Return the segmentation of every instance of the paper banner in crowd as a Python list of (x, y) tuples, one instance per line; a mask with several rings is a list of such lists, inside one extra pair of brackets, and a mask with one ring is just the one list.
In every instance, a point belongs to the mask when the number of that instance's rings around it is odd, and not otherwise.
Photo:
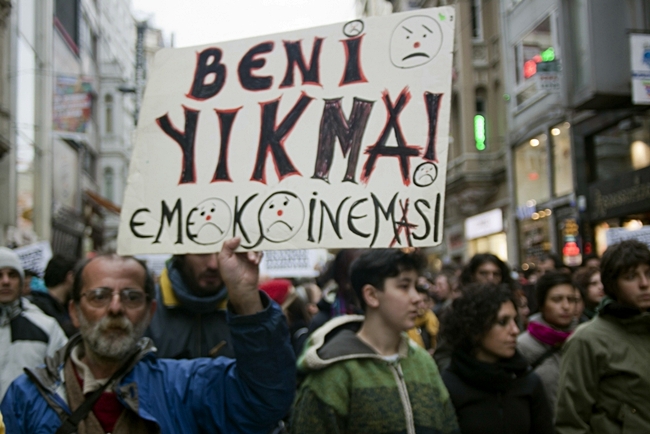
[(297, 278), (316, 277), (320, 275), (323, 271), (329, 258), (327, 250), (323, 249), (301, 249), (299, 250), (288, 250), (266, 251), (260, 264), (260, 274), (273, 278)]
[(194, 47), (158, 51), (145, 93), (120, 221), (118, 251), (122, 254), (168, 253), (179, 254), (219, 251), (225, 239), (240, 237), (243, 250), (272, 250), (327, 248), (432, 246), (441, 243), (451, 95), (452, 52), (455, 19), (453, 7), (443, 7), (373, 18), (279, 34)]
[(650, 247), (650, 226), (647, 225), (637, 229), (619, 228), (611, 228), (606, 231), (606, 236), (607, 246), (610, 246), (626, 240), (633, 239), (644, 243)]
[(35, 273), (40, 277), (43, 277), (46, 268), (48, 263), (53, 256), (50, 244), (48, 241), (42, 241), (32, 244), (17, 248), (13, 251), (19, 256), (22, 265), (25, 270), (29, 270)]

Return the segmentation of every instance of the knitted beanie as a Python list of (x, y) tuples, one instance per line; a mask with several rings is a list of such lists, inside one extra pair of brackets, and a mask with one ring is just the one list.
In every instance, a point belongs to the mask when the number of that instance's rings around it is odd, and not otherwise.
[(17, 271), (20, 275), (21, 287), (22, 288), (24, 281), (24, 270), (17, 254), (12, 250), (6, 247), (0, 247), (0, 269), (5, 268), (11, 268)]

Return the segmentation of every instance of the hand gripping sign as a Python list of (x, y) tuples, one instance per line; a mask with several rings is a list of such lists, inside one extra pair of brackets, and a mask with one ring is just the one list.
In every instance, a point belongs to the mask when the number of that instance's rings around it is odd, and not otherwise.
[(118, 250), (121, 254), (171, 253), (178, 254), (217, 252), (224, 240), (234, 236), (242, 237), (241, 249), (271, 250), (325, 248), (433, 246), (441, 242), (449, 124), (454, 17), (453, 7), (443, 7), (354, 21), (274, 35), (179, 49), (166, 49), (159, 51), (144, 97), (120, 223)]

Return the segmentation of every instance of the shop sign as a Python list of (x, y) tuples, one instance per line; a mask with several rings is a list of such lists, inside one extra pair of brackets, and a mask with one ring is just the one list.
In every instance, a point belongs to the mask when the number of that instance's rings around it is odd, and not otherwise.
[(633, 172), (624, 174), (618, 177), (592, 184), (589, 188), (589, 192), (590, 204), (589, 202), (590, 215), (593, 220), (602, 220), (615, 217), (619, 217), (641, 212), (648, 212), (650, 209), (650, 166)]
[(451, 97), (451, 84), (455, 12), (451, 6), (370, 18), (285, 33), (194, 47), (158, 50), (141, 107), (122, 211), (117, 248), (121, 254), (169, 253), (174, 254), (218, 252), (224, 240), (240, 236), (242, 250), (433, 246), (441, 244)]
[(563, 261), (566, 266), (579, 266), (582, 262), (582, 254), (579, 243), (579, 226), (576, 220), (571, 218), (568, 218), (563, 221), (562, 226), (563, 244), (562, 251)]
[(632, 98), (634, 104), (650, 104), (650, 34), (630, 34), (630, 53), (632, 78), (631, 82), (632, 88)]
[(92, 116), (92, 85), (90, 80), (72, 76), (56, 76), (55, 93), (53, 100), (53, 129), (59, 131), (70, 132), (85, 133)]
[(470, 240), (486, 236), (503, 231), (503, 214), (501, 209), (497, 208), (468, 218), (465, 221), (465, 239)]
[(639, 229), (633, 230), (622, 228), (611, 228), (606, 231), (606, 235), (607, 245), (609, 246), (626, 240), (633, 239), (644, 243), (650, 247), (650, 226), (644, 226)]

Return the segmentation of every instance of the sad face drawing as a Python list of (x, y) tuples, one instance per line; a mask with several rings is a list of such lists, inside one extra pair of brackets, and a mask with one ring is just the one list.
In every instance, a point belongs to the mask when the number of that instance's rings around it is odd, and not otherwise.
[(209, 245), (217, 243), (225, 237), (230, 226), (232, 215), (230, 208), (223, 200), (215, 198), (211, 198), (205, 200), (192, 209), (188, 218), (188, 225), (187, 229), (188, 237), (197, 244), (205, 245)]
[(434, 58), (438, 53), (442, 44), (442, 31), (438, 22), (432, 18), (427, 16), (414, 16), (405, 19), (397, 26), (393, 32), (390, 44), (390, 53), (391, 61), (396, 67), (404, 69), (412, 68), (426, 64)]
[(438, 173), (438, 169), (436, 165), (430, 162), (424, 162), (419, 165), (414, 172), (413, 177), (413, 181), (416, 186), (421, 187), (425, 187), (430, 185), (434, 183), (437, 178)]
[(276, 243), (287, 241), (295, 236), (300, 229), (304, 221), (305, 213), (303, 204), (299, 198), (293, 193), (286, 191), (280, 191), (269, 196), (263, 203), (260, 209), (258, 217), (260, 229), (263, 237), (269, 241)]

